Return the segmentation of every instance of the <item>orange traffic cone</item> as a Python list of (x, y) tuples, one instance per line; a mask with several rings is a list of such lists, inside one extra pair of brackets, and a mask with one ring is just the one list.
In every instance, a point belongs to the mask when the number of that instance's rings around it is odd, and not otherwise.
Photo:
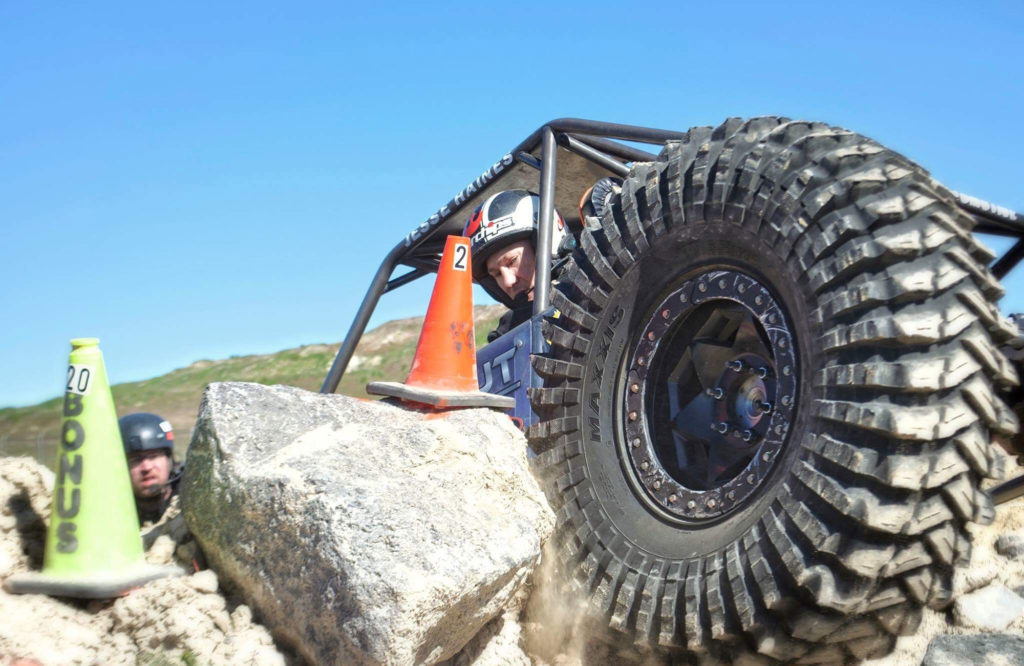
[(479, 391), (477, 378), (474, 321), (473, 317), (470, 242), (468, 238), (459, 236), (448, 236), (411, 369), (405, 383), (391, 382), (370, 382), (366, 389), (368, 393), (393, 397), (441, 408), (458, 407), (490, 407), (509, 409), (516, 407), (514, 398)]

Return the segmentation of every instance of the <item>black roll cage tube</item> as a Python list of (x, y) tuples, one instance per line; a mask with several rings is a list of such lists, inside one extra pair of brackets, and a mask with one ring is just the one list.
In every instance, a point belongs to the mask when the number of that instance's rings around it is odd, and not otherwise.
[[(657, 145), (685, 138), (688, 133), (573, 118), (561, 118), (546, 122), (505, 156), (540, 171), (540, 213), (538, 227), (538, 256), (549, 256), (554, 213), (554, 192), (557, 164), (556, 148), (560, 146), (622, 177), (629, 173), (629, 162), (655, 161), (656, 155), (619, 142), (624, 141)], [(344, 340), (320, 389), (321, 394), (335, 392), (381, 296), (438, 269), (444, 237), (440, 232), (448, 221), (465, 208), (471, 196), (459, 196), (451, 200), (426, 222), (422, 224), (389, 252), (374, 276)], [(1016, 243), (992, 265), (993, 274), (1000, 280), (1024, 258), (1024, 216), (981, 200), (953, 192), (957, 205), (976, 220), (975, 232), (1018, 238)], [(534, 314), (542, 312), (549, 306), (550, 288), (550, 262), (536, 263)], [(490, 186), (504, 175), (496, 172), (487, 184), (473, 183), (462, 192), (471, 192)], [(400, 263), (412, 269), (396, 278), (391, 276)], [(539, 160), (531, 154), (539, 147), (542, 153)]]

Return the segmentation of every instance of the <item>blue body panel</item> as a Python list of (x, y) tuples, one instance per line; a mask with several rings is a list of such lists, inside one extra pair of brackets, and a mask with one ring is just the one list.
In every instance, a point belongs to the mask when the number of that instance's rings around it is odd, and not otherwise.
[(540, 330), (542, 316), (534, 316), (479, 350), (477, 354), (477, 364), (478, 380), (481, 391), (514, 397), (516, 401), (515, 409), (506, 411), (524, 429), (538, 421), (531, 408), (527, 392), (528, 387), (542, 387), (541, 378), (533, 371), (529, 354), (546, 351), (547, 345)]

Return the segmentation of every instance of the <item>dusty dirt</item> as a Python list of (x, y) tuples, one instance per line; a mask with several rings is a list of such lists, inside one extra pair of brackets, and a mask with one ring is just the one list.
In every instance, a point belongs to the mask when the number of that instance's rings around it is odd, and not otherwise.
[[(143, 664), (163, 666), (174, 664), (242, 664), (294, 666), (301, 663), (286, 647), (277, 645), (246, 604), (221, 587), (215, 573), (209, 569), (195, 570), (199, 554), (174, 505), (162, 522), (143, 530), (148, 562), (180, 565), (184, 575), (155, 581), (121, 598), (107, 601), (63, 600), (40, 595), (13, 595), (0, 588), (0, 666), (28, 666), (66, 664)], [(615, 663), (650, 666), (668, 661), (632, 650), (614, 650), (594, 635), (595, 628), (580, 620), (584, 602), (567, 594), (547, 552), (530, 588), (520, 595), (519, 606), (495, 621), (450, 663), (459, 666), (594, 666)], [(0, 581), (17, 572), (41, 569), (53, 474), (29, 458), (0, 458)], [(993, 546), (998, 535), (1024, 531), (1024, 502), (1024, 498), (999, 506), (993, 526), (972, 526), (974, 545), (971, 567), (957, 581), (957, 595), (997, 581), (1018, 592), (1024, 591), (1024, 559), (1014, 560), (998, 555)], [(906, 666), (920, 664), (930, 640), (940, 634), (969, 634), (982, 632), (955, 624), (952, 612), (926, 611), (916, 635), (900, 638), (895, 651), (886, 657), (865, 662), (866, 666)], [(1024, 635), (1024, 618), (1020, 618), (1005, 631)], [(1020, 473), (1013, 465), (1010, 475)]]
[[(530, 654), (535, 666), (595, 666), (608, 663), (648, 666), (670, 664), (672, 660), (634, 650), (614, 650), (596, 636), (600, 628), (585, 624), (581, 619), (585, 601), (570, 596), (558, 582), (560, 576), (551, 563), (555, 558), (546, 551), (543, 564), (535, 574), (534, 587), (522, 618), (522, 646)], [(1014, 533), (1024, 534), (1024, 496), (997, 507), (995, 522), (989, 526), (968, 525), (973, 538), (971, 564), (954, 580), (954, 597), (960, 596), (998, 581), (1024, 597), (1024, 557), (1013, 559), (999, 555), (995, 549), (995, 541), (1000, 535)], [(916, 666), (920, 664), (932, 639), (942, 634), (963, 635), (987, 633), (983, 630), (957, 625), (951, 606), (942, 612), (925, 609), (921, 622), (914, 635), (899, 638), (894, 651), (884, 657), (862, 662), (862, 666)], [(1006, 633), (1024, 635), (1024, 615), (1004, 629)], [(1024, 473), (1023, 469), (1007, 456), (1006, 463), (1007, 479)]]
[[(163, 522), (146, 531), (147, 561), (156, 564), (179, 563), (185, 575), (154, 581), (116, 600), (92, 601), (61, 599), (40, 595), (13, 595), (0, 588), (0, 666), (12, 666), (20, 659), (45, 665), (74, 664), (220, 664), (285, 665), (295, 661), (285, 652), (276, 647), (267, 629), (255, 622), (250, 608), (220, 590), (216, 574), (210, 570), (195, 571), (192, 562), (196, 555), (175, 505), (171, 507)], [(41, 569), (53, 474), (29, 458), (0, 458), (0, 581), (17, 572)]]

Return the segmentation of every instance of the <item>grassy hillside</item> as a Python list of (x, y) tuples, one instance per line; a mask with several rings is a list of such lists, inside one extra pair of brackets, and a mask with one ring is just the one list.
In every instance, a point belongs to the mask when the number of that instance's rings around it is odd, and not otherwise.
[[(315, 344), (264, 355), (238, 356), (223, 360), (202, 360), (154, 379), (113, 385), (112, 391), (118, 415), (141, 411), (154, 412), (170, 420), (177, 435), (177, 457), (183, 456), (194, 424), (203, 390), (208, 383), (220, 381), (246, 381), (267, 384), (284, 384), (315, 391), (320, 387), (340, 344)], [(364, 389), (367, 382), (379, 380), (403, 381), (408, 372), (422, 323), (423, 316), (388, 322), (364, 334), (337, 392), (366, 398)], [(61, 397), (34, 406), (0, 409), (0, 455), (32, 455), (51, 466), (61, 422)], [(474, 312), (478, 347), (484, 344), (487, 331), (493, 329), (499, 316), (505, 310), (500, 306), (478, 306)]]

